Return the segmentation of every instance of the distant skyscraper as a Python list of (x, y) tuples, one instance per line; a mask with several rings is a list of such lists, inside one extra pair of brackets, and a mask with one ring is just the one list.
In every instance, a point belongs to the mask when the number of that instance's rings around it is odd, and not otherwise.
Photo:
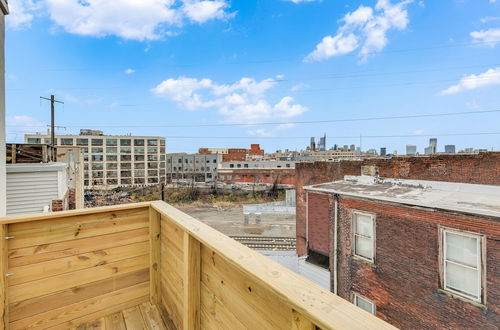
[(386, 149), (387, 148), (384, 147), (380, 148), (380, 156), (386, 156)]
[(336, 144), (334, 144), (333, 150), (336, 150), (334, 151), (338, 150), (338, 145)]
[(316, 149), (315, 139), (316, 138), (312, 137), (310, 139), (310, 149), (311, 151), (315, 151)]
[(351, 146), (350, 144), (350, 149), (348, 150), (352, 152), (355, 151), (355, 147), (356, 148), (354, 144), (352, 144)]
[(349, 151), (349, 149), (348, 145), (344, 145), (343, 149), (345, 150), (343, 151)]
[(455, 145), (445, 145), (445, 153), (452, 154), (456, 153), (456, 150)]
[(430, 148), (429, 150), (431, 154), (435, 154), (437, 151), (437, 140), (436, 138), (433, 138), (429, 139), (429, 148)]
[(323, 137), (320, 137), (318, 145), (318, 150), (321, 151), (326, 151), (326, 135), (325, 133)]
[(356, 156), (360, 156), (361, 154), (361, 148), (360, 147), (356, 147), (356, 151), (354, 152), (356, 152)]
[(417, 148), (416, 145), (406, 145), (406, 155), (411, 156), (415, 156), (417, 152)]

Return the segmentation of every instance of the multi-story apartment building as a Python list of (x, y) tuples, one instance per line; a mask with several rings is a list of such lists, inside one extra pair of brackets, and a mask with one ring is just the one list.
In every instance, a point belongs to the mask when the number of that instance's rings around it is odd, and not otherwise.
[[(86, 130), (81, 130), (79, 135), (56, 135), (55, 140), (55, 146), (78, 146), (82, 150), (84, 162), (84, 186), (97, 188), (102, 187), (110, 188), (119, 186), (142, 185), (152, 185), (166, 182), (165, 160), (166, 144), (166, 139), (162, 137), (142, 136), (104, 135), (102, 131)], [(34, 134), (26, 134), (25, 143), (51, 143), (50, 135)]]
[(211, 182), (215, 180), (218, 166), (222, 158), (222, 154), (194, 154), (179, 153), (175, 154), (166, 154), (166, 176), (167, 182), (174, 182), (180, 180), (193, 180), (196, 182)]

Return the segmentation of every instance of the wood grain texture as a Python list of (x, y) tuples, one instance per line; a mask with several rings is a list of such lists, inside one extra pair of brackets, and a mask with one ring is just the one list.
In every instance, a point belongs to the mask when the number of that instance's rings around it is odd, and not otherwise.
[(7, 329), (9, 322), (9, 317), (10, 315), (7, 295), (8, 293), (7, 286), (8, 288), (8, 279), (5, 275), (8, 271), (8, 241), (4, 238), (8, 236), (8, 225), (0, 225), (0, 285), (0, 329)]
[(17, 320), (53, 310), (85, 300), (110, 293), (113, 291), (129, 287), (149, 281), (149, 268), (144, 269), (134, 272), (113, 277), (79, 286), (69, 288), (52, 294), (40, 296), (19, 302), (13, 303), (9, 305), (11, 322)]
[(99, 236), (54, 243), (22, 248), (9, 251), (9, 267), (16, 267), (75, 255), (94, 251), (100, 249), (104, 249), (146, 241), (148, 240), (149, 232), (149, 228), (141, 228), (139, 229), (115, 233)]
[(149, 254), (149, 243), (147, 241), (113, 248), (96, 250), (86, 253), (64, 258), (55, 259), (39, 263), (10, 268), (9, 272), (14, 273), (9, 280), (9, 285), (15, 285), (31, 281), (47, 278), (88, 268), (96, 267), (112, 263), (121, 260)]
[(149, 219), (149, 229), (150, 233), (149, 244), (150, 268), (150, 298), (152, 304), (159, 304), (161, 301), (161, 274), (160, 276), (161, 268), (161, 215), (156, 211), (150, 208)]
[(183, 311), (183, 329), (187, 330), (191, 329), (195, 330), (200, 329), (200, 296), (201, 274), (200, 268), (201, 266), (201, 260), (200, 243), (187, 232), (184, 235), (184, 269), (183, 278), (185, 282), (184, 288), (183, 301), (184, 306)]
[(10, 294), (7, 300), (11, 303), (20, 301), (51, 293), (81, 285), (96, 281), (103, 280), (110, 277), (122, 274), (130, 273), (142, 269), (147, 268), (149, 264), (149, 255), (144, 255), (123, 260), (95, 267), (51, 277), (8, 287)]

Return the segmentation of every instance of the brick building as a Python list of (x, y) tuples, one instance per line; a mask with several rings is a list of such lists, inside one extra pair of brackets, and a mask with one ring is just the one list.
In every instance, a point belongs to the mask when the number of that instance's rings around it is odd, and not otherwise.
[(327, 256), (331, 277), (331, 291), (400, 328), (434, 329), (438, 328), (497, 329), (500, 319), (500, 186), (416, 180), (384, 179), (367, 176), (348, 176), (343, 180), (304, 187), (306, 195), (306, 236), (309, 253)]
[(390, 158), (378, 158), (353, 161), (296, 163), (297, 223), (296, 229), (297, 241), (297, 251), (300, 256), (307, 253), (305, 241), (306, 231), (306, 201), (303, 187), (342, 179), (346, 175), (361, 175), (363, 169), (365, 174), (377, 174), (382, 177), (408, 179), (442, 181), (500, 185), (500, 152), (482, 152), (478, 154), (440, 154), (429, 156), (421, 156), (413, 157), (401, 156)]
[(281, 185), (295, 185), (295, 170), (286, 168), (231, 168), (227, 169), (219, 169), (217, 172), (217, 181), (227, 183), (236, 183), (259, 184), (264, 184), (271, 185), (276, 182)]
[(265, 153), (263, 149), (260, 149), (260, 144), (251, 144), (250, 149), (240, 148), (199, 148), (199, 154), (222, 154), (222, 162), (239, 161), (245, 161), (250, 158), (262, 158)]

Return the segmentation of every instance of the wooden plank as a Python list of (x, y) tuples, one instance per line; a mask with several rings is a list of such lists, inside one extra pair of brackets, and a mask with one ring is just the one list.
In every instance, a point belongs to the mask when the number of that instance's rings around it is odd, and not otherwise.
[(76, 329), (95, 330), (105, 330), (106, 328), (105, 320), (104, 318), (100, 318), (95, 320), (94, 320), (76, 327)]
[(97, 266), (111, 263), (128, 258), (145, 255), (149, 253), (149, 244), (147, 241), (108, 249), (98, 250), (65, 258), (61, 258), (39, 263), (10, 268), (9, 272), (13, 274), (9, 279), (10, 286), (63, 274)]
[(157, 308), (149, 302), (140, 305), (140, 308), (144, 321), (146, 325), (147, 329), (154, 330), (166, 330), (166, 328), (162, 320), (159, 312)]
[(105, 317), (105, 325), (107, 329), (120, 330), (127, 330), (122, 312), (121, 311), (109, 315)]
[(201, 329), (218, 329), (245, 330), (250, 328), (243, 325), (238, 318), (236, 318), (222, 302), (218, 299), (216, 295), (212, 293), (206, 285), (202, 282), (201, 289)]
[(294, 330), (315, 330), (316, 328), (312, 322), (299, 313), (295, 311), (292, 311), (292, 322), (291, 329)]
[(99, 281), (71, 288), (51, 294), (37, 297), (19, 302), (10, 304), (10, 320), (13, 321), (17, 320), (62, 307), (105, 294), (141, 283), (148, 282), (149, 278), (149, 268), (144, 269), (134, 272), (109, 278)]
[(59, 291), (88, 283), (105, 279), (110, 277), (135, 271), (149, 267), (149, 256), (145, 255), (118, 261), (112, 263), (69, 273), (29, 282), (9, 287), (9, 293), (8, 301), (12, 303)]
[[(36, 223), (35, 225), (46, 224), (39, 228), (32, 228), (20, 229), (9, 234), (16, 237), (9, 243), (9, 249), (14, 249), (32, 246), (35, 246), (76, 239), (96, 236), (148, 227), (148, 217), (141, 212), (136, 212), (127, 216), (113, 217), (113, 213), (109, 214), (105, 214), (100, 217), (82, 221), (76, 221), (76, 219), (66, 219), (64, 223), (59, 223), (61, 219), (52, 221), (50, 220)], [(18, 224), (11, 226), (17, 226)]]
[(90, 208), (85, 208), (74, 210), (56, 212), (32, 214), (5, 217), (0, 220), (0, 224), (14, 224), (27, 222), (31, 222), (64, 218), (87, 215), (96, 216), (101, 213), (112, 212), (117, 212), (123, 210), (143, 209), (146, 212), (149, 208), (152, 202), (143, 202), (139, 203), (134, 203), (117, 205), (100, 207)]
[(186, 232), (184, 236), (184, 286), (183, 305), (184, 303), (183, 314), (183, 329), (187, 330), (190, 329), (200, 329), (200, 304), (201, 266), (200, 243), (193, 237)]
[[(203, 246), (207, 246), (241, 274), (244, 274), (246, 278), (266, 289), (272, 297), (286, 304), (290, 309), (290, 315), (293, 308), (320, 328), (326, 329), (334, 327), (348, 329), (359, 328), (382, 329), (395, 329), (391, 325), (376, 317), (367, 313), (360, 313), (356, 306), (298, 275), (264, 256), (250, 249), (177, 209), (163, 202), (152, 202), (151, 206), (171, 221), (197, 239)], [(289, 328), (290, 322), (284, 327)], [(269, 311), (275, 311), (272, 307)]]
[(7, 293), (8, 281), (6, 275), (8, 271), (8, 261), (7, 257), (8, 247), (8, 241), (4, 238), (8, 236), (8, 225), (0, 225), (0, 284), (0, 314), (1, 312), (0, 321), (0, 329), (7, 329), (9, 322), (9, 310)]
[(147, 328), (140, 310), (139, 306), (135, 306), (130, 308), (123, 310), (123, 314), (126, 327), (131, 330), (134, 329), (143, 329)]
[(105, 249), (118, 246), (131, 244), (148, 240), (149, 232), (149, 228), (144, 227), (139, 229), (87, 238), (36, 246), (23, 248), (9, 251), (9, 266), (14, 267), (66, 257), (89, 252), (99, 249)]
[(205, 247), (202, 248), (202, 281), (225, 307), (233, 314), (246, 326), (252, 328), (290, 328), (292, 316), (291, 310), (287, 304), (274, 295), (272, 291), (266, 288), (256, 281), (247, 276), (236, 267), (231, 265), (217, 254)]
[(11, 162), (12, 164), (16, 164), (17, 160), (17, 146), (16, 144), (12, 144), (11, 147)]
[(156, 210), (150, 209), (149, 217), (150, 245), (149, 247), (150, 249), (149, 253), (150, 257), (150, 297), (151, 303), (155, 304), (159, 304), (161, 300), (160, 271), (161, 271), (161, 216)]
[(52, 330), (65, 330), (93, 320), (101, 317), (104, 315), (106, 315), (121, 311), (128, 308), (138, 305), (146, 301), (149, 301), (149, 294), (146, 294), (145, 296), (113, 305), (110, 307), (94, 313), (88, 314), (83, 316), (61, 324), (55, 326), (50, 328)]
[[(119, 290), (113, 291), (105, 295), (99, 296), (43, 313), (39, 314), (10, 323), (11, 330), (37, 328), (47, 328), (71, 321), (90, 314), (101, 312), (101, 314), (93, 319), (107, 315), (102, 312), (108, 308), (122, 303), (127, 301), (131, 301), (148, 295), (149, 288), (149, 284), (145, 282), (137, 285)], [(108, 327), (108, 320), (106, 320), (106, 327)]]

